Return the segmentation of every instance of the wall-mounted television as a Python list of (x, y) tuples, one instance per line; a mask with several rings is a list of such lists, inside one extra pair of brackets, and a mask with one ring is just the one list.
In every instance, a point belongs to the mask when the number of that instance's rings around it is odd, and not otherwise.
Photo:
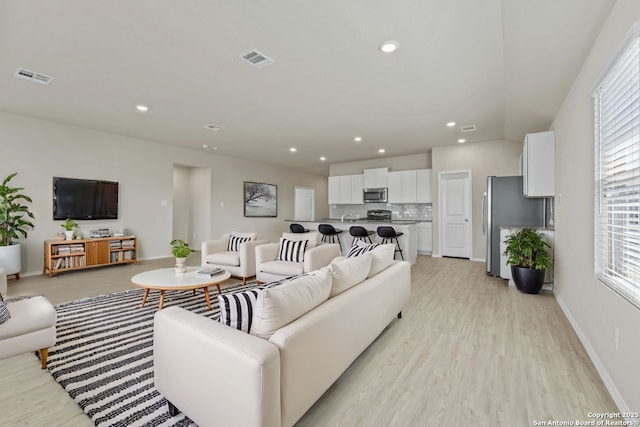
[(53, 220), (63, 220), (68, 218), (80, 220), (118, 219), (118, 182), (57, 177), (53, 177)]

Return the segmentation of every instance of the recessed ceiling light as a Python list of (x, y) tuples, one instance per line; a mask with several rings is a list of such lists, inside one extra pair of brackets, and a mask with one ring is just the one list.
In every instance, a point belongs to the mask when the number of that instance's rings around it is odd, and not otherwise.
[(202, 144), (202, 148), (206, 149), (209, 148), (209, 145), (205, 144)]
[(453, 127), (457, 124), (456, 123), (455, 121), (450, 121), (446, 123), (446, 126), (449, 127)]
[(324, 156), (323, 156), (321, 157), (320, 158), (321, 161), (325, 161), (328, 159)]
[(389, 40), (384, 42), (379, 45), (379, 50), (383, 53), (388, 54), (392, 53), (398, 49), (399, 45), (398, 41), (393, 40)]
[(295, 152), (298, 150), (294, 147), (292, 147), (288, 150), (291, 152)]
[(149, 107), (141, 104), (140, 105), (136, 105), (136, 110), (140, 112), (147, 112), (149, 109)]
[(355, 138), (354, 136), (354, 141), (356, 142), (360, 142), (362, 141), (362, 137), (360, 136), (356, 136)]
[(387, 151), (383, 148), (381, 148), (377, 151), (381, 154), (382, 154), (386, 152)]
[(466, 141), (466, 139), (462, 138), (461, 138), (456, 141), (459, 143), (465, 143)]

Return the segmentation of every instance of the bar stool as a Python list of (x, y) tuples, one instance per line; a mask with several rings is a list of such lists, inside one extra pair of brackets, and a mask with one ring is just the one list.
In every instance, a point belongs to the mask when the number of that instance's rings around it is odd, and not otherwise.
[(291, 224), (290, 225), (290, 229), (291, 233), (304, 233), (309, 232), (309, 229), (304, 228), (301, 224), (293, 223)]
[(340, 243), (339, 238), (339, 234), (343, 232), (343, 230), (339, 230), (335, 229), (332, 225), (328, 224), (319, 224), (318, 230), (322, 235), (321, 241), (326, 243), (330, 242), (331, 243)]
[(377, 233), (382, 239), (382, 244), (389, 243), (393, 243), (395, 240), (396, 248), (394, 254), (395, 259), (395, 252), (399, 252), (401, 256), (402, 260), (404, 260), (403, 253), (398, 241), (398, 237), (404, 234), (403, 232), (396, 232), (394, 228), (390, 226), (379, 226), (377, 229)]
[(376, 232), (368, 230), (361, 226), (351, 226), (349, 230), (350, 235), (353, 237), (352, 246), (355, 244), (356, 240), (361, 240), (365, 242), (368, 240), (369, 243), (373, 243), (370, 236)]

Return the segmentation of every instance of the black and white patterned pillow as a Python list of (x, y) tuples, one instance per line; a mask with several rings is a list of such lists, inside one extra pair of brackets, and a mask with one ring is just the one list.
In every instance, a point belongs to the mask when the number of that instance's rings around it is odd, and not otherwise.
[(0, 324), (1, 324), (8, 320), (11, 316), (6, 304), (3, 298), (1, 293), (0, 295)]
[(361, 244), (361, 242), (357, 242), (359, 243), (355, 245), (350, 248), (347, 254), (347, 258), (355, 257), (371, 251), (380, 245), (378, 243), (368, 244)]
[(217, 296), (220, 309), (220, 314), (219, 321), (224, 324), (232, 327), (244, 332), (249, 333), (252, 321), (254, 307), (256, 303), (257, 297), (260, 291), (259, 287), (245, 291), (226, 295), (225, 294)]
[(233, 235), (231, 235), (229, 239), (228, 247), (227, 250), (237, 252), (239, 249), (239, 245), (242, 243), (247, 242), (252, 240), (252, 238), (250, 237), (245, 237)]
[(275, 259), (279, 261), (302, 262), (304, 259), (304, 253), (309, 240), (302, 240), (294, 241), (282, 238), (280, 240), (280, 247), (278, 257)]

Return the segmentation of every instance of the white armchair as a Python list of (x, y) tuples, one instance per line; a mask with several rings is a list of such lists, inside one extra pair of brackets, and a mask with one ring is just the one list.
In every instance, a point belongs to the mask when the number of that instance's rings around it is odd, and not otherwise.
[[(48, 348), (56, 343), (56, 311), (47, 298), (40, 295), (6, 302), (11, 317), (0, 325), (0, 360), (20, 354), (38, 350), (40, 354), (42, 370), (46, 368)], [(0, 292), (6, 299), (7, 285), (6, 276), (4, 270), (0, 268)]]
[(319, 233), (316, 231), (306, 233), (283, 233), (283, 238), (291, 241), (308, 240), (309, 242), (304, 253), (303, 261), (298, 262), (277, 260), (280, 249), (280, 243), (269, 243), (256, 247), (256, 278), (259, 283), (265, 283), (316, 270), (326, 266), (336, 257), (341, 255), (340, 244), (325, 244), (319, 242)]
[[(231, 233), (225, 234), (218, 240), (211, 240), (202, 242), (201, 249), (201, 266), (217, 267), (229, 271), (232, 276), (242, 279), (244, 285), (247, 279), (256, 275), (255, 248), (268, 242), (260, 239), (256, 233)], [(247, 237), (253, 237), (251, 241), (240, 243), (237, 251), (229, 251), (229, 241), (232, 234), (236, 236)]]

